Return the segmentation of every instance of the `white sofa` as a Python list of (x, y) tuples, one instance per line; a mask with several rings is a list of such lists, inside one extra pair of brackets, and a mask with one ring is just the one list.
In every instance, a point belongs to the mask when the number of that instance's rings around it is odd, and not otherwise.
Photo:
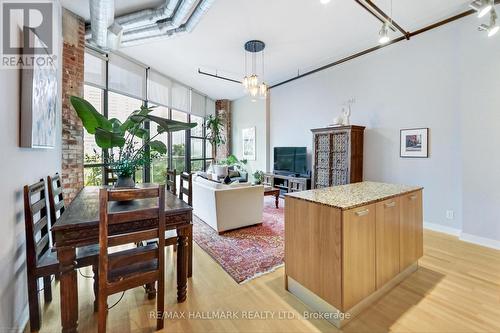
[(248, 183), (238, 183), (227, 185), (214, 182), (203, 178), (199, 176), (193, 176), (193, 213), (219, 233), (230, 230), (261, 223), (262, 221), (264, 187), (262, 185), (256, 186), (252, 186)]

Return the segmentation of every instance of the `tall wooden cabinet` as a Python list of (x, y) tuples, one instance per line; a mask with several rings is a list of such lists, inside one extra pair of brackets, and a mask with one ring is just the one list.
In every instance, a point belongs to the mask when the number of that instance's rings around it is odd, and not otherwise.
[(317, 129), (312, 129), (313, 137), (313, 163), (312, 188), (321, 188), (358, 182), (363, 181), (363, 149), (364, 131), (365, 127), (352, 125)]

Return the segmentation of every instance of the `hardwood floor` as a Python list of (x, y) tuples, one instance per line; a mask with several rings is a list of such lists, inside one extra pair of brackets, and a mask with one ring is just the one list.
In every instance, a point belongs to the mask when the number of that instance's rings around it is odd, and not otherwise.
[[(430, 231), (424, 231), (424, 256), (420, 261), (420, 269), (343, 328), (344, 332), (500, 332), (500, 252), (459, 241), (454, 237)], [(283, 268), (239, 286), (203, 251), (195, 245), (193, 277), (189, 282), (188, 300), (183, 304), (176, 304), (175, 279), (175, 267), (167, 265), (173, 262), (172, 251), (168, 249), (167, 255), (166, 312), (179, 315), (190, 313), (198, 318), (165, 318), (165, 332), (339, 332), (334, 326), (323, 320), (317, 319), (306, 320), (300, 317), (308, 308), (283, 289)], [(121, 302), (108, 313), (108, 332), (153, 332), (155, 327), (155, 320), (149, 317), (150, 311), (155, 311), (155, 300), (149, 301), (142, 289), (138, 288), (127, 292)], [(97, 316), (93, 311), (92, 279), (85, 279), (79, 276), (79, 301), (80, 305), (79, 332), (96, 332)], [(42, 308), (42, 332), (60, 332), (59, 297), (58, 283), (53, 290), (54, 299), (51, 304)], [(237, 320), (219, 319), (210, 320), (200, 318), (218, 310), (223, 311), (236, 311)], [(274, 314), (274, 319), (244, 319), (242, 310), (248, 315), (266, 311)], [(278, 318), (280, 311), (295, 318), (289, 319)], [(121, 295), (113, 295), (108, 301), (111, 306)], [(83, 273), (91, 274), (90, 270)]]

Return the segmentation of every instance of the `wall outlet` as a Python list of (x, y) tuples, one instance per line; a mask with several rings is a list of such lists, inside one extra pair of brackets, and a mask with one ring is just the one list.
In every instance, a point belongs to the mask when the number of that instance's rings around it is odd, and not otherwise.
[(446, 213), (446, 218), (450, 220), (454, 219), (454, 211), (452, 210), (447, 210)]

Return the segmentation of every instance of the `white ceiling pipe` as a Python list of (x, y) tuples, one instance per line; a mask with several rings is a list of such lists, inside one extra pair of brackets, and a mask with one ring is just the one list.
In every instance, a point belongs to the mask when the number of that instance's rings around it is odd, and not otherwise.
[(197, 0), (182, 0), (181, 4), (171, 20), (163, 23), (152, 26), (135, 29), (130, 31), (126, 31), (123, 35), (123, 42), (128, 41), (140, 39), (147, 38), (158, 35), (164, 35), (169, 33), (169, 31), (180, 27), (180, 26), (186, 19), (192, 9), (193, 5)]
[(114, 19), (114, 0), (90, 0), (90, 8), (91, 24), (92, 40), (97, 46), (103, 49), (107, 49), (107, 45), (108, 29), (113, 23)]
[(200, 21), (201, 19), (210, 8), (215, 1), (216, 0), (203, 0), (196, 9), (191, 16), (186, 24), (186, 32), (190, 33), (190, 31), (191, 33)]
[(180, 0), (166, 0), (166, 3), (156, 9), (148, 9), (121, 16), (114, 20), (121, 25), (126, 30), (149, 25), (156, 23), (159, 20), (167, 19), (171, 17), (177, 7)]
[(209, 9), (216, 0), (202, 0), (185, 24), (178, 28), (170, 29), (168, 24), (160, 25), (152, 29), (145, 29), (139, 34), (124, 34), (122, 41), (122, 46), (124, 47), (137, 45), (162, 39), (167, 39), (174, 36), (178, 36), (180, 34), (193, 31), (193, 30), (199, 22), (203, 16)]

